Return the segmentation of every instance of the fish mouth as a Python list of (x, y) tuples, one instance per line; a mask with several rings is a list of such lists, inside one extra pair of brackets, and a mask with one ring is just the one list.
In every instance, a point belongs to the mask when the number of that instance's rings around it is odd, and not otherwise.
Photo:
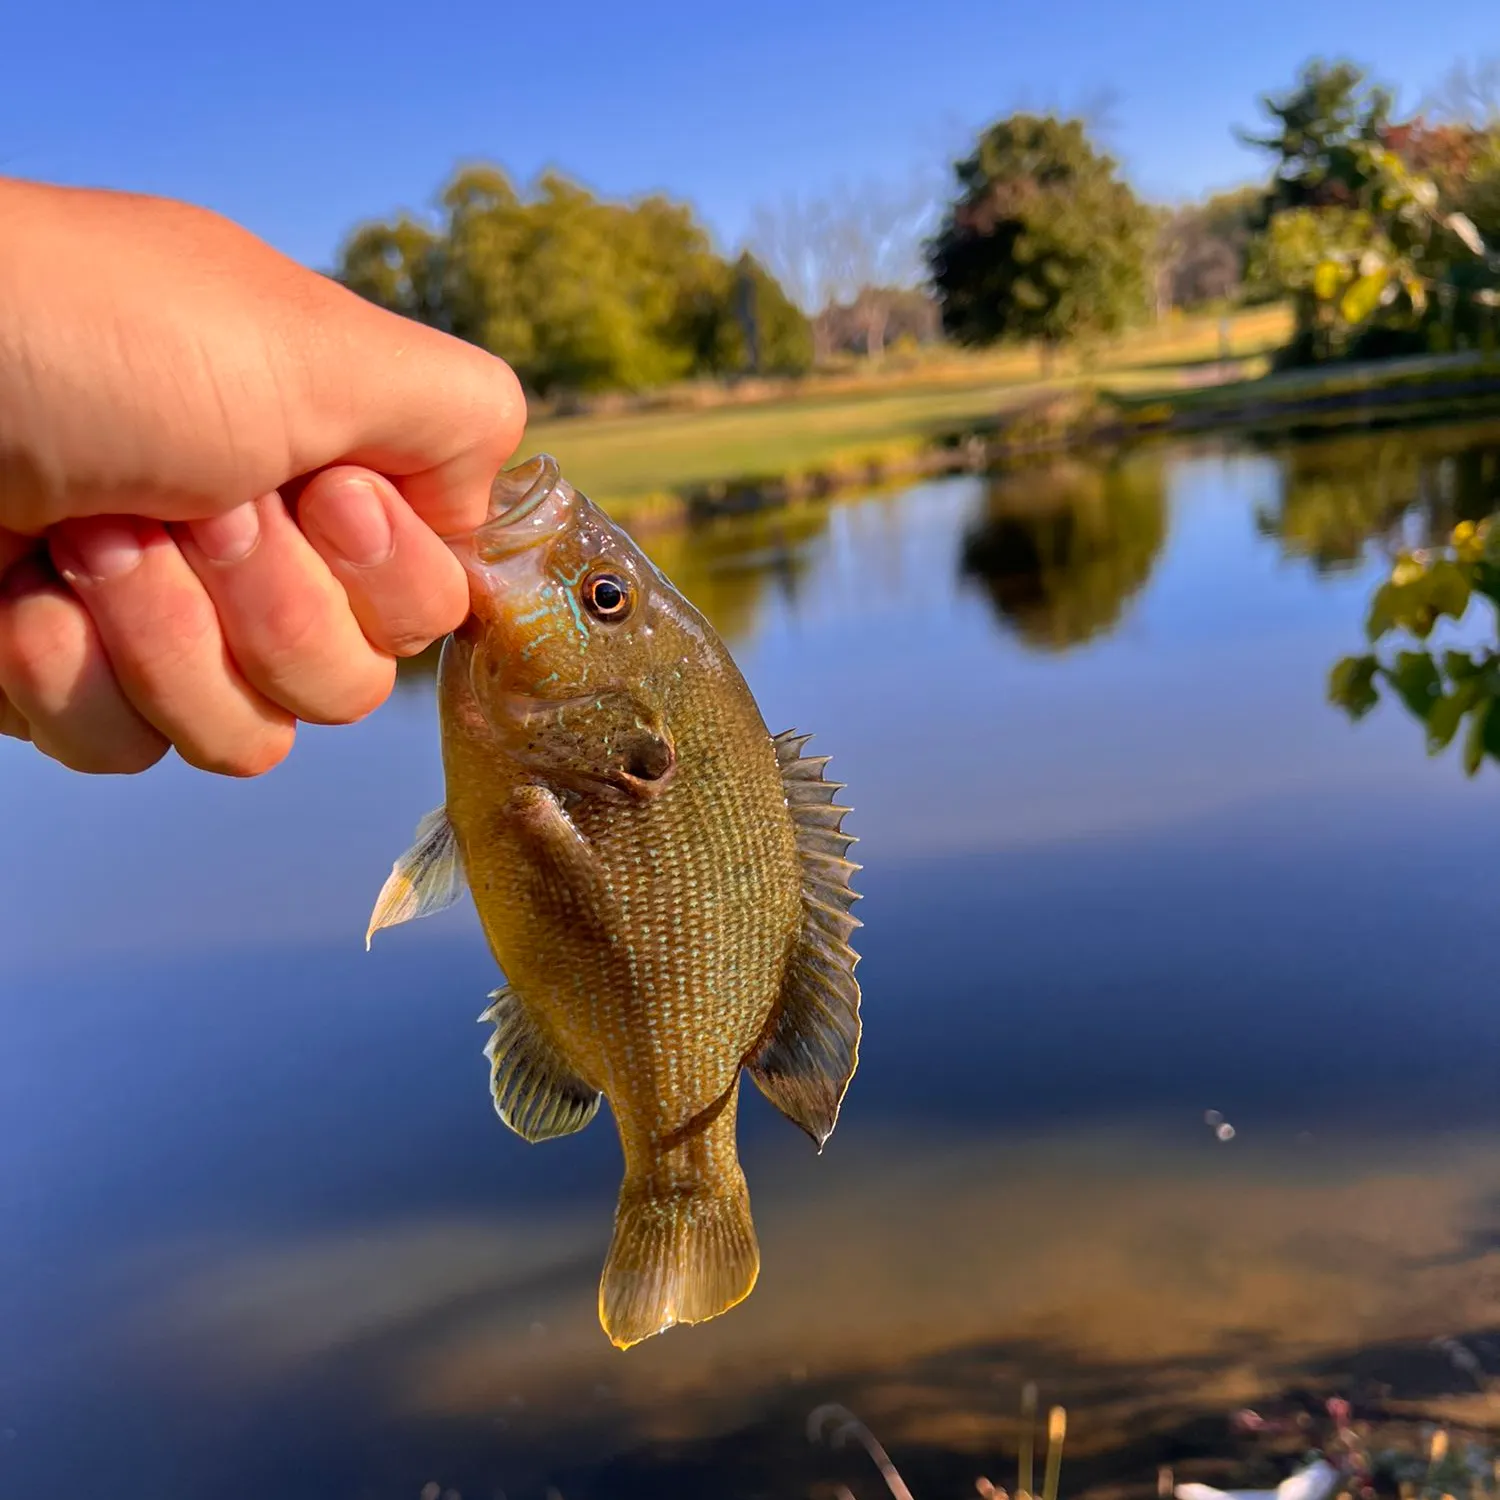
[(673, 778), (677, 763), (675, 747), (670, 736), (664, 734), (647, 734), (631, 749), (617, 775), (619, 783), (631, 794), (641, 800), (650, 800), (661, 794)]
[(493, 563), (528, 549), (556, 535), (563, 528), (572, 494), (553, 455), (542, 453), (496, 475), (491, 487), (488, 518), (467, 538), (480, 562)]

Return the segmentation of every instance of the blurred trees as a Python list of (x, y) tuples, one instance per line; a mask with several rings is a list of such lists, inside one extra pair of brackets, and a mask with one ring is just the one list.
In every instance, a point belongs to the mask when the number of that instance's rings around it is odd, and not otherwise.
[(1047, 352), (1066, 341), (1111, 335), (1144, 314), (1289, 298), (1297, 317), (1285, 363), (1500, 346), (1500, 58), (1456, 66), (1414, 117), (1397, 118), (1394, 96), (1351, 62), (1311, 60), (1285, 91), (1264, 95), (1265, 129), (1241, 135), (1272, 158), (1266, 181), (1171, 209), (1146, 207), (1080, 118), (1018, 112), (988, 126), (942, 188), (919, 172), (909, 183), (874, 181), (757, 208), (743, 255), (724, 257), (689, 208), (658, 194), (627, 203), (605, 201), (554, 172), (523, 193), (496, 167), (470, 166), (448, 181), (431, 216), (405, 214), (359, 227), (342, 247), (337, 276), (368, 299), (503, 354), (534, 393), (642, 390), (687, 378), (800, 373), (841, 353), (879, 358), (888, 343), (1035, 341)]
[(1049, 347), (1083, 335), (1114, 333), (1145, 310), (1148, 248), (1153, 217), (1119, 175), (1115, 161), (1094, 147), (1081, 120), (1019, 114), (998, 121), (981, 135), (972, 154), (955, 165), (957, 192), (929, 249), (932, 280), (941, 303), (945, 330), (960, 342), (973, 345), (1006, 340), (1036, 340)]
[[(868, 354), (893, 345), (916, 346), (933, 344), (942, 338), (941, 310), (935, 299), (921, 287), (865, 287), (849, 303), (835, 303), (818, 314), (829, 353)], [(879, 329), (879, 339), (872, 342), (872, 326)]]
[(1261, 100), (1274, 125), (1268, 135), (1244, 137), (1276, 156), (1251, 263), (1251, 279), (1292, 298), (1298, 325), (1285, 362), (1293, 363), (1494, 344), (1500, 295), (1500, 260), (1489, 242), (1500, 228), (1500, 127), (1392, 120), (1393, 97), (1350, 63), (1308, 63), (1293, 89)]
[(905, 185), (868, 181), (855, 190), (845, 187), (823, 195), (789, 196), (778, 206), (763, 204), (755, 209), (750, 239), (752, 249), (812, 319), (817, 362), (825, 361), (837, 348), (854, 349), (876, 359), (884, 352), (891, 320), (922, 276), (921, 233), (930, 198), (920, 181)]
[(689, 209), (656, 195), (628, 204), (607, 202), (556, 174), (545, 174), (530, 197), (522, 197), (502, 171), (476, 166), (457, 173), (441, 194), (439, 223), (427, 226), (407, 216), (358, 228), (344, 245), (337, 273), (341, 282), (373, 302), (455, 334), (507, 358), (528, 388), (543, 395), (556, 391), (642, 390), (696, 374), (797, 373), (810, 365), (812, 349), (808, 323), (762, 264), (747, 255), (732, 265), (719, 256)]
[(1244, 293), (1249, 251), (1264, 195), (1261, 189), (1251, 186), (1211, 196), (1203, 202), (1164, 212), (1155, 245), (1157, 315), (1172, 307), (1190, 310), (1238, 301)]

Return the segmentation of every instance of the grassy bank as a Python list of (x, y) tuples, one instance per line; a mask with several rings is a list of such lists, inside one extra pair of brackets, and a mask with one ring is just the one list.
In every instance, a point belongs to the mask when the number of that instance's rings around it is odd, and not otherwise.
[[(528, 426), (524, 452), (553, 452), (567, 475), (590, 495), (622, 514), (680, 510), (683, 497), (723, 481), (793, 480), (816, 492), (880, 472), (918, 468), (921, 456), (944, 435), (967, 430), (997, 415), (1096, 381), (1121, 390), (1152, 389), (1168, 380), (1211, 368), (1220, 351), (1219, 321), (1205, 318), (1164, 324), (1100, 349), (1091, 357), (1062, 359), (1044, 380), (1038, 354), (1030, 349), (969, 356), (954, 354), (884, 374), (844, 375), (800, 381), (768, 394), (758, 387), (755, 399), (698, 407), (540, 418)], [(1287, 314), (1274, 306), (1230, 318), (1229, 349), (1246, 374), (1264, 367), (1267, 354), (1287, 336)]]
[(1500, 404), (1500, 355), (1459, 354), (1269, 374), (1270, 355), (1290, 331), (1285, 309), (1269, 307), (1229, 319), (1226, 360), (1218, 319), (1184, 320), (1134, 334), (1087, 356), (1061, 360), (1044, 376), (1035, 350), (978, 355), (947, 354), (898, 370), (836, 374), (747, 393), (716, 392), (711, 404), (683, 404), (683, 393), (661, 393), (652, 407), (534, 420), (529, 427), (523, 452), (552, 451), (574, 483), (633, 525), (773, 505), (934, 473), (986, 468), (1023, 454), (1129, 443), (1158, 434), (1228, 429), (1283, 429), (1461, 415)]
[(1479, 407), (1493, 406), (1500, 398), (1500, 353), (1471, 352), (1449, 355), (1425, 356), (1284, 372), (1198, 388), (1112, 392), (1112, 405), (1130, 430), (1198, 431), (1233, 427), (1337, 425), (1354, 421), (1367, 422), (1386, 412), (1406, 420), (1435, 415), (1460, 415)]

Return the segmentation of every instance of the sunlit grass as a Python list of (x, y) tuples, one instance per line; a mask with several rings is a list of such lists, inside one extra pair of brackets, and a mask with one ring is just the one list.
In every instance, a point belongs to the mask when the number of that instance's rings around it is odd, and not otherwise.
[[(1038, 354), (1029, 348), (975, 356), (949, 352), (897, 370), (808, 380), (763, 399), (695, 408), (537, 419), (528, 427), (523, 452), (553, 452), (570, 478), (598, 501), (614, 504), (727, 478), (804, 472), (835, 461), (850, 462), (867, 449), (889, 452), (892, 445), (916, 445), (943, 432), (993, 416), (1002, 408), (1051, 389), (1065, 390), (1087, 379), (1112, 389), (1171, 384), (1175, 369), (1215, 359), (1221, 343), (1218, 319), (1201, 318), (1164, 324), (1129, 336), (1089, 357), (1061, 358), (1049, 379), (1043, 380)], [(1288, 327), (1286, 310), (1276, 307), (1237, 314), (1230, 321), (1230, 348), (1235, 359), (1254, 359), (1284, 341)]]

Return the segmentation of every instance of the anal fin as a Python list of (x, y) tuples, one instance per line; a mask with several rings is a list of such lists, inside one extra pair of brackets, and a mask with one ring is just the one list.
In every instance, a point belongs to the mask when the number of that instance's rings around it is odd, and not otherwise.
[(540, 1030), (513, 991), (504, 987), (491, 995), (492, 1004), (478, 1019), (495, 1024), (495, 1032), (484, 1050), (491, 1063), (491, 1092), (496, 1111), (507, 1126), (532, 1144), (582, 1130), (597, 1113), (602, 1095), (579, 1079)]
[(809, 737), (787, 732), (774, 740), (802, 864), (802, 928), (788, 963), (780, 1000), (767, 1035), (745, 1064), (762, 1093), (822, 1148), (836, 1124), (842, 1100), (858, 1064), (860, 988), (853, 972), (859, 960), (848, 940), (860, 924), (850, 911), (858, 896), (848, 882), (859, 866), (844, 857), (853, 837), (842, 832), (842, 818), (851, 810), (833, 802), (842, 785), (825, 779), (826, 757), (804, 758), (801, 753)]

